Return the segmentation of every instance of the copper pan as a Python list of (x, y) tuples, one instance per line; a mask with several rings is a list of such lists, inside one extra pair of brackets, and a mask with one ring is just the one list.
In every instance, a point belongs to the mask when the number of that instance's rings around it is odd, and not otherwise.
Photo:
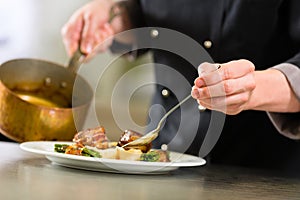
[(71, 140), (76, 132), (82, 128), (88, 111), (89, 106), (93, 97), (93, 91), (89, 84), (80, 76), (76, 72), (79, 65), (80, 56), (77, 52), (67, 67), (50, 62), (36, 59), (17, 59), (8, 61), (0, 65), (0, 132), (7, 137), (18, 142), (44, 140), (55, 140), (64, 141)]

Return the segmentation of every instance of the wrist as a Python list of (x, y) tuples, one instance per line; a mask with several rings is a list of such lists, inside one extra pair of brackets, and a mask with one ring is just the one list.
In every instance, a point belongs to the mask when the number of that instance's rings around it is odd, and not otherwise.
[(260, 110), (272, 112), (294, 112), (295, 106), (297, 102), (295, 95), (291, 89), (289, 84), (284, 74), (276, 69), (269, 69), (261, 71), (255, 71), (254, 74), (256, 86), (252, 93), (249, 101), (247, 105), (247, 110)]

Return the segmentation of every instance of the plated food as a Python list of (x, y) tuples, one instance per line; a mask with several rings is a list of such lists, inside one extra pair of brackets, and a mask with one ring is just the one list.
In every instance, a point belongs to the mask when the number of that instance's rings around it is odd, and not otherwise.
[(132, 141), (142, 137), (142, 134), (131, 130), (125, 130), (121, 136), (118, 142), (111, 142), (106, 135), (105, 129), (102, 125), (98, 127), (79, 132), (74, 136), (73, 140), (74, 144), (65, 144), (63, 143), (54, 145), (54, 151), (58, 153), (70, 154), (74, 155), (91, 157), (112, 159), (125, 160), (137, 161), (158, 162), (170, 162), (170, 158), (168, 150), (155, 149), (151, 149), (152, 145), (151, 144), (135, 146), (127, 146), (123, 148), (122, 146)]
[(177, 152), (151, 148), (151, 144), (148, 146), (130, 146), (122, 147), (123, 144), (139, 138), (141, 135), (133, 131), (128, 130), (123, 133), (118, 141), (112, 142), (107, 138), (104, 128), (100, 126), (95, 128), (86, 130), (78, 133), (74, 136), (72, 142), (52, 141), (34, 141), (24, 142), (20, 144), (20, 148), (28, 152), (43, 155), (55, 165), (59, 165), (65, 167), (79, 169), (94, 171), (133, 174), (160, 174), (175, 170), (181, 167), (193, 167), (205, 165), (206, 161), (200, 157)]

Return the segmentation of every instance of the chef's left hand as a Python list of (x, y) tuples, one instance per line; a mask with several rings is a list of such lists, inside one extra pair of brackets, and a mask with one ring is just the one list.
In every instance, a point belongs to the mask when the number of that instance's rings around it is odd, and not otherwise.
[(195, 79), (194, 85), (192, 89), (192, 97), (197, 100), (199, 104), (209, 109), (214, 110), (220, 111), (230, 115), (234, 115), (239, 113), (244, 110), (247, 110), (247, 105), (251, 97), (252, 93), (256, 86), (256, 83), (254, 77), (254, 73), (255, 67), (253, 63), (247, 60), (236, 60), (224, 64), (220, 64), (218, 69), (208, 73), (204, 69), (210, 69), (217, 64), (204, 63), (199, 66), (199, 77)]

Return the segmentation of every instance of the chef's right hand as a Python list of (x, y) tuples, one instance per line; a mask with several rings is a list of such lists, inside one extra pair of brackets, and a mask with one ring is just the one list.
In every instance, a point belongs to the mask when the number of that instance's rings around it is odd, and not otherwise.
[(79, 44), (81, 52), (90, 58), (96, 52), (102, 52), (108, 49), (111, 44), (112, 40), (112, 36), (114, 35), (114, 31), (111, 24), (109, 23), (110, 11), (113, 4), (113, 0), (94, 0), (84, 6), (76, 11), (71, 17), (67, 23), (63, 26), (62, 31), (63, 41), (66, 49), (69, 56), (72, 56), (77, 49)]
[[(257, 73), (254, 64), (248, 60), (240, 59), (241, 60), (236, 60), (225, 63), (219, 64), (217, 69), (212, 71), (210, 70), (216, 68), (216, 64), (207, 63), (203, 63), (198, 67), (199, 73), (199, 77), (195, 79), (194, 85), (192, 91), (192, 97), (197, 100), (199, 104), (204, 106), (206, 108), (213, 110), (217, 110), (229, 115), (235, 115), (245, 110), (255, 109), (254, 104), (255, 106), (262, 101), (261, 99), (265, 98), (264, 96), (256, 97), (253, 96), (257, 83)], [(208, 71), (209, 73), (205, 72)]]

